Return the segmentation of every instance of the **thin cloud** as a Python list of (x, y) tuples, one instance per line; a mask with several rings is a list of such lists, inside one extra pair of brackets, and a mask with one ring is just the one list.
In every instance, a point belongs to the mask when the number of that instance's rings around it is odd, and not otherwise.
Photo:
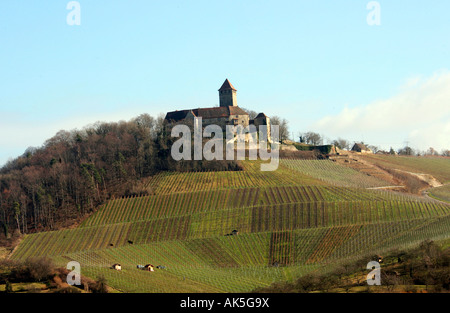
[(334, 137), (346, 137), (358, 138), (363, 137), (369, 143), (374, 143), (388, 146), (392, 143), (403, 143), (408, 140), (412, 147), (423, 150), (433, 147), (438, 150), (450, 149), (450, 71), (445, 70), (434, 73), (431, 77), (425, 78), (415, 77), (407, 80), (405, 84), (399, 88), (399, 93), (390, 98), (378, 100), (366, 105), (350, 108), (346, 106), (341, 112), (333, 116), (329, 115), (321, 119), (311, 127)]

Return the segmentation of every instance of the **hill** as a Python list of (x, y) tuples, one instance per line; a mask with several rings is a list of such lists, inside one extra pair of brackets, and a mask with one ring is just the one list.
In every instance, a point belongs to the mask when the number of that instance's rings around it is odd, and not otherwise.
[(60, 229), (75, 225), (95, 211), (98, 207), (110, 199), (135, 194), (145, 194), (150, 191), (140, 188), (144, 180), (158, 173), (168, 171), (212, 171), (241, 170), (235, 161), (208, 162), (203, 160), (190, 162), (176, 162), (170, 156), (171, 139), (164, 131), (163, 117), (154, 118), (145, 113), (131, 120), (114, 123), (99, 122), (86, 127), (81, 130), (61, 131), (45, 142), (43, 146), (37, 148), (29, 147), (23, 155), (9, 162), (0, 169), (0, 236), (10, 237), (14, 232), (27, 233)]
[[(31, 257), (48, 256), (59, 266), (64, 267), (67, 262), (74, 260), (80, 262), (83, 274), (92, 278), (103, 275), (112, 288), (125, 292), (247, 292), (279, 282), (291, 282), (309, 273), (328, 271), (367, 256), (388, 253), (392, 248), (405, 249), (415, 247), (425, 240), (442, 240), (450, 237), (450, 205), (427, 197), (372, 188), (383, 187), (383, 180), (327, 160), (294, 160), (282, 159), (278, 170), (273, 172), (259, 172), (259, 161), (242, 161), (240, 171), (178, 172), (163, 172), (152, 176), (142, 182), (140, 188), (148, 194), (121, 197), (109, 200), (76, 228), (26, 235), (9, 259), (23, 261)], [(153, 272), (139, 270), (136, 265), (163, 265), (165, 269), (157, 269)], [(122, 271), (111, 270), (111, 265), (117, 263), (122, 265)]]
[(391, 169), (409, 172), (419, 174), (427, 174), (432, 176), (442, 184), (450, 183), (450, 163), (448, 157), (428, 156), (416, 157), (418, 156), (402, 156), (380, 155), (373, 154), (371, 155), (363, 155), (361, 158), (381, 167)]

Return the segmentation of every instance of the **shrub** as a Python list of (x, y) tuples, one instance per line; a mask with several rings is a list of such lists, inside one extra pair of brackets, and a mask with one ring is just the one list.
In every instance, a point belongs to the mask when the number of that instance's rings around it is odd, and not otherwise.
[(406, 285), (404, 288), (405, 292), (410, 293), (417, 293), (417, 287), (413, 285)]
[(30, 258), (25, 261), (25, 270), (29, 273), (29, 277), (37, 281), (41, 281), (41, 280), (49, 278), (53, 274), (54, 270), (54, 265), (51, 259), (45, 257), (41, 257), (39, 258)]
[(102, 275), (100, 275), (97, 279), (96, 283), (91, 287), (91, 291), (94, 293), (107, 293), (108, 291), (107, 286), (107, 282), (106, 278)]
[(13, 292), (12, 285), (9, 281), (10, 280), (6, 280), (5, 291), (5, 293), (11, 293)]
[(295, 289), (299, 292), (308, 292), (316, 290), (320, 288), (321, 278), (320, 276), (312, 274), (307, 274), (307, 275), (300, 277), (295, 283)]

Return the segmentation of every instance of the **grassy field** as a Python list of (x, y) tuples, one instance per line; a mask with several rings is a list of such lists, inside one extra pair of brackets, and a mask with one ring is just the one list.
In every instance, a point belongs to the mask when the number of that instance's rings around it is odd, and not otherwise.
[(375, 155), (363, 155), (362, 158), (374, 164), (393, 169), (398, 169), (415, 173), (424, 174), (430, 174), (443, 184), (450, 183), (450, 157), (442, 157), (428, 156), (424, 157), (406, 156)]
[[(259, 172), (259, 162), (244, 162), (244, 171), (228, 172), (163, 173), (149, 179), (148, 188), (154, 191), (152, 195), (110, 200), (77, 228), (26, 235), (11, 259), (24, 260), (30, 257), (49, 256), (61, 267), (73, 260), (80, 262), (83, 275), (95, 278), (102, 274), (114, 289), (125, 292), (247, 292), (280, 281), (290, 281), (304, 274), (338, 266), (345, 261), (398, 248), (414, 246), (425, 239), (445, 239), (450, 237), (450, 205), (424, 197), (366, 188), (383, 185), (383, 181), (326, 161), (281, 160), (280, 168), (274, 172)], [(138, 264), (164, 265), (165, 269), (149, 272), (137, 269)], [(113, 263), (122, 263), (122, 272), (110, 268)], [(237, 235), (228, 235), (233, 230), (239, 231)]]
[(450, 204), (450, 184), (445, 185), (440, 187), (433, 188), (429, 190), (429, 194), (433, 197), (439, 200), (449, 202)]
[(326, 160), (289, 160), (281, 160), (281, 164), (294, 170), (299, 173), (304, 173), (310, 176), (336, 186), (353, 187), (365, 188), (368, 187), (380, 187), (388, 185), (389, 183), (383, 180), (367, 175), (345, 166), (337, 164), (334, 162)]

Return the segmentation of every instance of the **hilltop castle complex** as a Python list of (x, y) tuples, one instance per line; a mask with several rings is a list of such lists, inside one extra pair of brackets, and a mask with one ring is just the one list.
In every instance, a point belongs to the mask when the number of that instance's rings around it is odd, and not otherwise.
[(220, 126), (225, 133), (226, 125), (234, 125), (232, 126), (242, 125), (244, 128), (250, 125), (255, 125), (258, 130), (260, 125), (267, 125), (268, 138), (270, 138), (270, 118), (263, 113), (259, 113), (254, 119), (249, 119), (249, 114), (239, 107), (238, 108), (236, 95), (237, 91), (227, 78), (219, 90), (220, 107), (189, 109), (185, 110), (168, 112), (166, 115), (165, 120), (169, 124), (192, 120), (196, 117), (201, 117), (203, 126), (207, 126), (213, 124)]

